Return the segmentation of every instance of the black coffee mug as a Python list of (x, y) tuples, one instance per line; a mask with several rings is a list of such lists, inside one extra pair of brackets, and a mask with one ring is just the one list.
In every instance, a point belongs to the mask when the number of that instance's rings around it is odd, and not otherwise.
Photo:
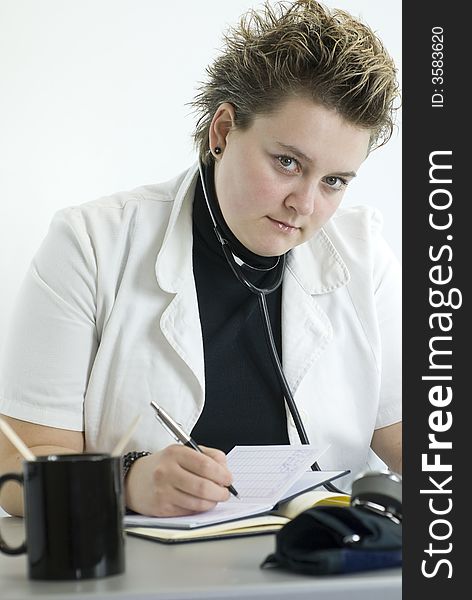
[(8, 546), (0, 534), (0, 550), (7, 554), (18, 554), (27, 553), (29, 577), (33, 579), (54, 580), (75, 580), (101, 577), (123, 573), (125, 568), (123, 518), (124, 511), (121, 470), (121, 459), (107, 454), (70, 454), (42, 456), (33, 461), (23, 461), (23, 474), (8, 473), (0, 477), (0, 488), (8, 481), (17, 481), (24, 486), (24, 504), (26, 541), (18, 547)]

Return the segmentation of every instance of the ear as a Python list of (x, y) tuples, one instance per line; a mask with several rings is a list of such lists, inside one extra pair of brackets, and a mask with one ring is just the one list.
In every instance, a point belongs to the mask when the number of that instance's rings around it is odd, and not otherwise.
[(228, 103), (223, 103), (218, 108), (213, 117), (209, 131), (209, 142), (210, 150), (214, 157), (217, 158), (214, 151), (215, 147), (219, 147), (223, 152), (226, 145), (226, 139), (230, 131), (234, 127), (235, 121), (235, 110), (232, 104)]

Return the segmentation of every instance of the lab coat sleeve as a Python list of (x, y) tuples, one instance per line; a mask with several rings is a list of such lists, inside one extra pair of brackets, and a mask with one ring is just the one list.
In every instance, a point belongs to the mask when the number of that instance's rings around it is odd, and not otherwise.
[(9, 333), (5, 344), (0, 370), (0, 412), (15, 418), (49, 426), (80, 431), (84, 429), (83, 402), (90, 372), (98, 345), (95, 321), (96, 307), (96, 267), (93, 248), (79, 208), (70, 208), (56, 213), (46, 237), (32, 262), (21, 287), (9, 325)]

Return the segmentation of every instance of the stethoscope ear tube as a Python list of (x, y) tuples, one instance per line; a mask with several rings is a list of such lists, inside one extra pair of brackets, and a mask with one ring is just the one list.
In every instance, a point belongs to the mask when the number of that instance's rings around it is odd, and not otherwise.
[(281, 255), (279, 264), (277, 266), (277, 274), (275, 280), (269, 288), (260, 288), (251, 283), (244, 274), (237, 263), (227, 241), (222, 236), (218, 234), (216, 226), (214, 231), (217, 232), (217, 237), (221, 240), (222, 249), (228, 263), (236, 278), (247, 288), (254, 294), (259, 297), (262, 296), (265, 301), (265, 296), (275, 291), (281, 285), (285, 269), (286, 259), (286, 255)]

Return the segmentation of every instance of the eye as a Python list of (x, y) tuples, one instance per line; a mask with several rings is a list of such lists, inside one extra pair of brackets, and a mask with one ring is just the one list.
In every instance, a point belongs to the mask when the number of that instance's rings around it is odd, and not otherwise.
[(348, 185), (348, 181), (345, 179), (335, 176), (327, 176), (324, 180), (331, 189), (336, 190), (340, 190), (344, 187)]
[(291, 173), (297, 173), (301, 171), (301, 166), (297, 159), (286, 155), (280, 155), (276, 157), (279, 164), (284, 171)]

